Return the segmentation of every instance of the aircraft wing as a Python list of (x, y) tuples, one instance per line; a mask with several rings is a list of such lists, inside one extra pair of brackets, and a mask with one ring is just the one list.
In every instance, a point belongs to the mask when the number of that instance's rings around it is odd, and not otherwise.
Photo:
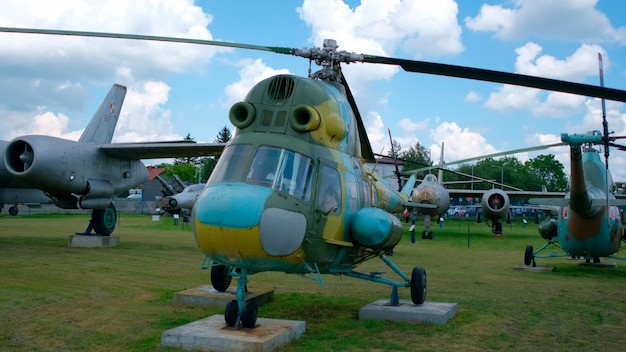
[[(503, 191), (510, 196), (508, 197), (534, 198), (564, 198), (566, 194), (565, 192), (554, 192), (532, 191), (522, 191), (507, 190)], [(481, 196), (489, 190), (477, 190), (455, 189), (446, 189), (451, 196)]]
[(173, 141), (175, 142), (150, 142), (128, 143), (116, 143), (104, 144), (99, 147), (101, 151), (110, 156), (125, 159), (152, 159), (165, 158), (211, 156), (219, 156), (222, 152), (226, 144), (224, 143), (205, 143), (183, 142)]
[[(565, 206), (569, 205), (569, 198), (553, 199), (549, 199), (531, 198), (527, 201), (531, 204), (543, 205), (550, 206)], [(626, 206), (626, 199), (608, 199), (608, 206)], [(607, 205), (607, 199), (592, 199), (592, 206), (598, 207)]]
[(437, 207), (436, 205), (432, 204), (421, 203), (409, 202), (405, 202), (405, 206), (407, 207), (418, 208), (433, 209)]

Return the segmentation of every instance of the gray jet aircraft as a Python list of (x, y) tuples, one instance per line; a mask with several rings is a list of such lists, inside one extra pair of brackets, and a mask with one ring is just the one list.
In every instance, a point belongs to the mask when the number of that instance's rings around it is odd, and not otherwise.
[(28, 135), (18, 137), (9, 142), (4, 141), (0, 142), (0, 151), (4, 156), (4, 162), (0, 164), (0, 204), (37, 203), (52, 202), (63, 209), (92, 209), (92, 217), (85, 233), (94, 232), (101, 235), (110, 235), (116, 227), (117, 214), (112, 200), (113, 196), (129, 189), (134, 188), (148, 180), (149, 174), (145, 166), (140, 159), (219, 155), (225, 144), (216, 143), (172, 142), (111, 143), (126, 92), (126, 87), (114, 84), (78, 141), (73, 141), (45, 135)]

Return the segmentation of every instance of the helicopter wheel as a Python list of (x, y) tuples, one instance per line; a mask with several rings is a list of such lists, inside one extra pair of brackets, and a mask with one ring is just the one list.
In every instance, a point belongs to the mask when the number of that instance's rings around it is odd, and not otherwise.
[(424, 303), (426, 297), (427, 287), (427, 278), (425, 269), (422, 267), (414, 267), (412, 272), (410, 284), (411, 297), (413, 304), (420, 305)]
[(228, 275), (230, 271), (230, 268), (223, 265), (216, 265), (211, 268), (211, 281), (213, 288), (219, 292), (225, 292), (231, 284), (232, 276)]
[(533, 259), (533, 247), (532, 245), (528, 245), (525, 250), (524, 259), (524, 264), (526, 265), (530, 265)]
[(421, 237), (422, 239), (426, 239), (427, 237), (427, 231), (423, 231)]
[(11, 216), (15, 216), (18, 215), (19, 211), (19, 209), (15, 206), (11, 206), (9, 209), (9, 213)]
[(428, 239), (432, 240), (434, 237), (434, 233), (431, 231), (429, 231), (427, 235), (427, 239)]
[(593, 263), (596, 264), (600, 263), (600, 258), (598, 257), (594, 257), (593, 259)]
[(243, 326), (243, 327), (250, 328), (254, 328), (256, 324), (258, 313), (258, 308), (256, 304), (251, 301), (246, 304), (241, 318), (241, 322)]
[(237, 300), (231, 300), (226, 306), (225, 310), (225, 314), (224, 314), (226, 325), (230, 327), (235, 326), (236, 322), (237, 322), (238, 308), (238, 304)]

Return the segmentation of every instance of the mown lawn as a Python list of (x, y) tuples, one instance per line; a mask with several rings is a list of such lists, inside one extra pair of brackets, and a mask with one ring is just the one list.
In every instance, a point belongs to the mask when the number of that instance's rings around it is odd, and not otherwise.
[[(280, 273), (262, 273), (251, 276), (250, 286), (275, 289), (275, 300), (259, 308), (259, 317), (307, 321), (306, 334), (280, 351), (426, 351), (553, 350), (619, 351), (626, 345), (626, 263), (619, 262), (615, 269), (582, 267), (569, 259), (539, 260), (538, 264), (554, 266), (556, 271), (542, 273), (514, 271), (513, 267), (522, 263), (525, 245), (539, 246), (543, 243), (534, 224), (505, 226), (503, 238), (493, 238), (487, 226), (464, 220), (448, 219), (443, 228), (435, 227), (435, 240), (421, 240), (417, 225), (417, 244), (410, 243), (408, 230), (390, 258), (407, 274), (416, 265), (425, 267), (428, 275), (428, 300), (458, 303), (458, 314), (444, 326), (358, 320), (358, 308), (376, 300), (390, 298), (390, 287), (345, 277), (324, 276), (324, 286), (297, 276)], [(68, 236), (84, 229), (88, 221), (87, 215), (21, 215), (17, 217), (0, 214), (0, 351), (7, 351), (171, 351), (160, 346), (161, 332), (215, 314), (224, 314), (221, 309), (172, 304), (174, 292), (210, 283), (209, 271), (199, 269), (203, 258), (196, 245), (190, 227), (174, 226), (172, 218), (163, 217), (155, 223), (149, 215), (122, 215), (115, 235), (120, 237), (119, 247), (104, 249), (67, 248)], [(390, 271), (380, 260), (372, 260), (361, 266), (360, 271)], [(400, 289), (400, 299), (410, 299), (409, 289)]]

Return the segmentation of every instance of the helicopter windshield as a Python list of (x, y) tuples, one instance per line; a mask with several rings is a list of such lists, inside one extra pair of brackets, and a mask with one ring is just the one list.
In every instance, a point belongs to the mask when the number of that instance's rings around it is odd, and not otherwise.
[(306, 200), (310, 199), (313, 170), (313, 165), (311, 159), (301, 154), (287, 149), (265, 146), (261, 146), (256, 152), (245, 182), (269, 187), (275, 190), (284, 192), (301, 199)]
[(240, 181), (243, 174), (244, 174), (246, 165), (252, 148), (250, 144), (234, 144), (236, 145), (227, 146), (224, 150), (215, 167), (207, 183), (207, 185), (229, 182), (235, 182)]

